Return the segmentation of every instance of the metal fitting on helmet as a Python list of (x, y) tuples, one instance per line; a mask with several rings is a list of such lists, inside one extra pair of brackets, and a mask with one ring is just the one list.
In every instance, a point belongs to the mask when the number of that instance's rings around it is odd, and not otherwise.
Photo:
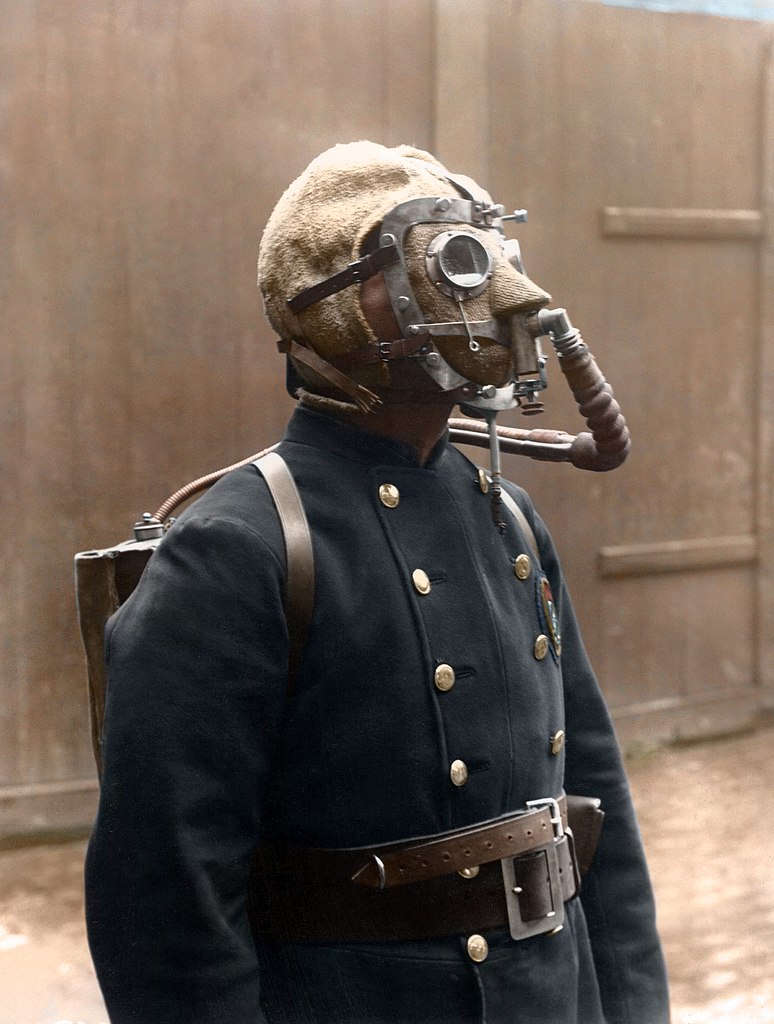
[[(282, 197), (270, 219), (261, 244), (259, 279), (269, 319), (282, 338), (281, 345), (312, 389), (324, 393), (331, 388), (367, 410), (379, 400), (375, 392), (390, 388), (389, 362), (396, 359), (414, 358), (435, 384), (439, 395), (492, 409), (510, 407), (545, 386), (543, 364), (525, 316), (544, 306), (551, 298), (523, 275), (518, 251), (503, 233), (504, 209), (468, 179), (456, 178), (428, 154), (403, 147), (393, 150), (364, 142), (335, 147), (318, 157)], [(360, 307), (358, 284), (381, 271), (402, 338), (395, 342), (376, 338)], [(377, 231), (378, 247), (363, 254), (363, 243)], [(531, 347), (534, 355), (519, 365), (513, 356)]]

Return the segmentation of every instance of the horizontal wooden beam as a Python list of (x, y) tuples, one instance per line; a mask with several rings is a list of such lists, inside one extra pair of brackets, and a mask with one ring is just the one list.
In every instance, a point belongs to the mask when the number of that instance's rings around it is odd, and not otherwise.
[(98, 783), (95, 777), (55, 782), (0, 787), (0, 847), (31, 841), (38, 837), (60, 837), (86, 833), (93, 822), (96, 811), (98, 795)]
[(668, 697), (624, 704), (611, 703), (610, 710), (612, 715), (619, 718), (634, 717), (642, 714), (692, 708), (701, 708), (730, 701), (739, 702), (749, 699), (759, 708), (761, 696), (759, 688), (755, 686), (740, 687), (702, 691), (694, 694), (681, 694)]
[(22, 785), (0, 787), (0, 805), (4, 803), (35, 798), (97, 792), (99, 787), (98, 780), (89, 778), (45, 783), (37, 783)]
[(603, 577), (618, 577), (708, 569), (723, 567), (755, 564), (758, 558), (758, 544), (755, 536), (728, 536), (722, 537), (693, 539), (604, 547), (600, 551), (598, 557), (599, 574)]
[(655, 237), (681, 239), (733, 239), (756, 240), (762, 238), (764, 233), (764, 220), (761, 210), (745, 209), (651, 208), (639, 208), (605, 207), (602, 211), (601, 223), (602, 235), (614, 237)]
[(762, 705), (762, 694), (758, 688), (749, 687), (687, 696), (669, 701), (649, 701), (611, 708), (619, 743), (628, 755), (638, 755), (665, 742), (692, 741), (736, 733), (770, 722), (770, 717)]

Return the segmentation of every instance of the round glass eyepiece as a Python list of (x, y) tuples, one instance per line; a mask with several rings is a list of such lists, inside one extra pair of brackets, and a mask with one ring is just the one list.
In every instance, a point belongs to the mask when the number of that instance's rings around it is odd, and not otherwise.
[(427, 251), (426, 260), (427, 271), (431, 279), (443, 293), (453, 298), (469, 298), (482, 293), (486, 287), (492, 272), (492, 258), (489, 251), (480, 240), (470, 233), (459, 231), (447, 231), (435, 236)]

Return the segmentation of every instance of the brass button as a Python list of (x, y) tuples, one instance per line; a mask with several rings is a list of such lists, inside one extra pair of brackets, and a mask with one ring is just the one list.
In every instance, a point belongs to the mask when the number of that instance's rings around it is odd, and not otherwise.
[(480, 870), (480, 866), (474, 866), (472, 867), (460, 869), (457, 873), (459, 876), (465, 879), (473, 879), (479, 874)]
[(531, 573), (531, 560), (529, 556), (522, 553), (516, 559), (514, 565), (514, 572), (517, 578), (521, 580), (525, 580), (528, 579)]
[(450, 770), (450, 775), (452, 783), (457, 787), (461, 787), (465, 785), (468, 779), (468, 770), (464, 761), (457, 759), (452, 762)]
[(485, 471), (481, 467), (478, 471), (478, 481), (480, 490), (483, 494), (487, 494), (489, 490), (489, 481)]
[(480, 963), (486, 960), (489, 950), (488, 944), (485, 938), (478, 934), (472, 934), (467, 941), (467, 951), (470, 959), (477, 963)]
[(425, 571), (421, 569), (415, 569), (412, 574), (412, 578), (415, 589), (421, 594), (425, 595), (429, 593), (431, 589), (430, 579)]
[(452, 689), (455, 684), (456, 678), (453, 668), (447, 664), (441, 664), (436, 667), (435, 671), (434, 680), (436, 688), (442, 692), (446, 692)]
[(555, 755), (559, 754), (563, 748), (565, 741), (565, 732), (562, 730), (558, 730), (551, 738), (551, 753)]
[(535, 640), (534, 649), (534, 655), (537, 660), (543, 660), (547, 655), (549, 647), (549, 640), (544, 634), (540, 634)]
[(379, 497), (382, 504), (388, 508), (394, 508), (399, 504), (400, 496), (398, 488), (392, 484), (382, 484), (379, 488)]

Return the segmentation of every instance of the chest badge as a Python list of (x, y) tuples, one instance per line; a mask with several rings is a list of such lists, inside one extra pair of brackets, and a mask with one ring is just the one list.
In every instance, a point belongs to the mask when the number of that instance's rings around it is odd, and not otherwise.
[(552, 647), (557, 659), (561, 654), (561, 638), (556, 607), (548, 579), (544, 576), (540, 578), (539, 591), (543, 617), (549, 634)]

